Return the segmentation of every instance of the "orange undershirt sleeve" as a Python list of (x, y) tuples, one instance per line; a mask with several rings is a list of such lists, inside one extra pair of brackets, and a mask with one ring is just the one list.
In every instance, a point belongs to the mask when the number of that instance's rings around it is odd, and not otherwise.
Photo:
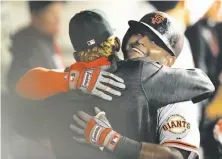
[[(40, 67), (39, 67), (32, 69), (25, 74), (18, 82), (16, 86), (16, 92), (21, 96), (28, 99), (35, 100), (41, 100), (49, 97), (58, 93), (67, 92), (69, 91), (69, 72), (58, 72)], [(107, 58), (103, 57), (101, 58), (89, 63), (83, 62), (79, 62), (72, 64), (69, 68), (69, 70), (72, 70), (81, 71), (88, 68), (97, 68), (101, 66), (107, 66), (111, 65)]]
[(37, 67), (27, 72), (18, 82), (16, 86), (16, 90), (19, 95), (25, 98), (35, 100), (41, 100), (61, 92), (67, 92), (69, 89), (69, 82), (68, 77), (69, 73), (65, 72), (58, 72), (43, 68), (39, 67)]

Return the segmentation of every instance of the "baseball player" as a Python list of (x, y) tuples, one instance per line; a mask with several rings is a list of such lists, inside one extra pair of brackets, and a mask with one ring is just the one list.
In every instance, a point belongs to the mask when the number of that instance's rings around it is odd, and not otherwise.
[[(78, 126), (72, 125), (70, 127), (76, 134), (84, 136), (85, 138), (74, 137), (75, 140), (84, 143), (89, 143), (95, 146), (104, 147), (118, 158), (137, 158), (141, 159), (152, 158), (158, 159), (159, 158), (196, 158), (198, 155), (198, 151), (200, 140), (200, 136), (198, 126), (198, 122), (195, 115), (191, 113), (193, 103), (191, 101), (187, 101), (168, 105), (157, 110), (156, 115), (156, 142), (154, 142), (162, 145), (160, 146), (154, 144), (138, 142), (121, 135), (118, 131), (114, 131), (106, 118), (102, 118), (98, 117), (106, 112), (102, 112), (97, 108), (95, 108), (96, 115), (95, 117), (91, 116), (85, 112), (81, 111), (74, 115), (74, 119)], [(167, 61), (163, 58), (158, 59), (158, 50), (151, 44), (146, 41), (152, 41), (155, 39), (149, 34), (150, 30), (158, 35), (157, 31), (153, 29), (153, 23), (161, 23), (164, 14), (160, 12), (155, 13), (147, 14), (138, 22), (134, 21), (129, 22), (130, 27), (123, 40), (122, 48), (128, 57), (128, 58), (141, 57), (145, 54), (149, 54), (148, 58), (157, 60), (164, 65), (170, 66), (175, 62)], [(146, 133), (143, 139), (144, 140), (149, 133)], [(114, 114), (110, 114), (111, 117)]]
[[(66, 130), (66, 124), (72, 121), (70, 119), (72, 113), (78, 110), (83, 109), (89, 113), (94, 105), (98, 105), (109, 114), (116, 114), (108, 117), (113, 127), (121, 133), (133, 139), (133, 140), (123, 137), (117, 134), (113, 136), (112, 133), (109, 135), (111, 128), (106, 126), (107, 129), (100, 129), (102, 123), (98, 120), (98, 130), (95, 126), (95, 120), (89, 120), (93, 123), (92, 127), (86, 128), (87, 139), (92, 135), (92, 140), (98, 144), (98, 139), (102, 136), (100, 143), (107, 143), (108, 150), (115, 150), (117, 157), (134, 158), (138, 157), (140, 151), (144, 151), (143, 155), (147, 158), (154, 157), (158, 158), (192, 156), (196, 154), (194, 150), (199, 144), (194, 144), (187, 148), (180, 149), (178, 145), (184, 147), (188, 144), (181, 141), (173, 142), (174, 140), (166, 138), (166, 134), (174, 132), (179, 134), (177, 140), (182, 139), (188, 135), (187, 130), (192, 129), (189, 123), (190, 119), (186, 118), (184, 114), (178, 115), (177, 112), (172, 111), (178, 104), (172, 105), (171, 113), (172, 117), (166, 120), (162, 115), (157, 121), (158, 114), (162, 114), (163, 110), (156, 109), (170, 104), (194, 99), (199, 101), (208, 96), (213, 90), (212, 84), (204, 74), (200, 75), (199, 84), (195, 82), (197, 75), (195, 70), (185, 70), (185, 75), (182, 69), (172, 69), (160, 65), (149, 60), (158, 61), (161, 65), (171, 66), (182, 49), (182, 40), (180, 35), (176, 31), (167, 15), (160, 12), (145, 15), (140, 22), (132, 21), (124, 39), (122, 48), (125, 57), (131, 59), (126, 61), (116, 61), (113, 57), (111, 66), (115, 66), (118, 68), (114, 72), (119, 76), (123, 78), (127, 85), (127, 89), (120, 98), (116, 98), (111, 102), (106, 102), (78, 92), (66, 93), (54, 96), (43, 103), (48, 107), (51, 118), (51, 122), (48, 126), (51, 134), (52, 141), (56, 155), (62, 157), (67, 156), (79, 158), (110, 158), (102, 153), (98, 153), (97, 149), (78, 145), (73, 142), (69, 138), (72, 134)], [(85, 11), (74, 16), (70, 22), (70, 37), (74, 47), (77, 52), (74, 55), (76, 59), (91, 59), (95, 60), (95, 57), (103, 57), (99, 54), (97, 55), (98, 48), (93, 51), (94, 47), (101, 43), (102, 39), (109, 39), (112, 33), (106, 30), (102, 35), (101, 30), (108, 27), (107, 24), (104, 26), (105, 19), (96, 13), (89, 11)], [(74, 89), (81, 89), (86, 92), (93, 89), (97, 82), (91, 83), (91, 79), (96, 79), (94, 75), (100, 76), (98, 68), (84, 68), (82, 72), (73, 64), (68, 75), (69, 86)], [(156, 128), (160, 131), (165, 130), (158, 138), (163, 144), (178, 148), (178, 149), (146, 143), (142, 144), (138, 143), (143, 141), (153, 143), (157, 143)], [(78, 134), (83, 135), (85, 132), (72, 125), (72, 127)], [(88, 115), (80, 113), (79, 116), (88, 123)], [(75, 117), (77, 122), (85, 128), (86, 124)], [(116, 52), (119, 45), (112, 45), (112, 52)], [(187, 81), (187, 74), (192, 74), (192, 82)], [(192, 106), (192, 102), (188, 102), (181, 105)], [(207, 91), (199, 92), (196, 88), (203, 90), (207, 86)], [(91, 48), (90, 52), (84, 51), (87, 48)], [(119, 42), (114, 38), (114, 44)], [(99, 28), (93, 32), (89, 30)], [(103, 45), (104, 49), (109, 46)], [(90, 34), (99, 33), (101, 34), (91, 35)], [(80, 32), (80, 28), (85, 30)], [(106, 139), (107, 135), (111, 138)], [(93, 39), (88, 42), (87, 39)], [(178, 83), (182, 85), (177, 87)], [(113, 138), (113, 142), (106, 142), (112, 140)], [(79, 153), (84, 150), (85, 153)], [(184, 88), (180, 89), (183, 84)], [(77, 35), (81, 32), (81, 36)], [(120, 150), (116, 148), (120, 146)], [(192, 128), (195, 128), (195, 123)], [(124, 144), (121, 147), (120, 143)], [(73, 100), (75, 104), (73, 107)]]

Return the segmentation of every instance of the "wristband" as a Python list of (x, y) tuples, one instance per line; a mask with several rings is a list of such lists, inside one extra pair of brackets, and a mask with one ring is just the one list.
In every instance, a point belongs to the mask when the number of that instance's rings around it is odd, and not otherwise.
[(114, 154), (117, 158), (126, 159), (138, 159), (139, 157), (142, 146), (142, 143), (140, 143), (136, 141), (130, 139), (126, 137), (121, 136), (121, 137), (115, 148), (113, 152), (113, 156)]

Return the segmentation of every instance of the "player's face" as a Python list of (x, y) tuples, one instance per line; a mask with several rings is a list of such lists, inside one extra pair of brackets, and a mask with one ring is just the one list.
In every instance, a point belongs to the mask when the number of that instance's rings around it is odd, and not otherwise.
[(128, 58), (130, 59), (137, 58), (146, 57), (151, 60), (156, 61), (163, 65), (170, 66), (174, 63), (175, 59), (175, 57), (170, 55), (167, 51), (160, 47), (153, 41), (151, 36), (139, 34), (133, 34), (129, 39), (126, 45), (126, 49)]

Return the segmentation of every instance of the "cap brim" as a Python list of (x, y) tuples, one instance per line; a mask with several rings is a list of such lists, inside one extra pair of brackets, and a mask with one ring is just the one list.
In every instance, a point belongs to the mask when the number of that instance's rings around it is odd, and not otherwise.
[(137, 25), (141, 25), (146, 26), (144, 25), (143, 24), (139, 22), (134, 20), (130, 20), (129, 22), (128, 20), (128, 25), (131, 27)]
[(133, 20), (129, 20), (131, 21), (128, 21), (129, 26), (132, 27), (139, 27), (147, 29), (155, 33), (155, 34), (159, 34), (157, 33), (156, 32), (150, 25), (149, 27), (149, 25), (142, 22), (137, 21)]
[(152, 28), (151, 30), (151, 28), (147, 23), (146, 25), (141, 22), (133, 20), (129, 20), (131, 21), (128, 21), (128, 25), (131, 27), (141, 28), (142, 29), (148, 30), (155, 33), (155, 30), (154, 32)]

